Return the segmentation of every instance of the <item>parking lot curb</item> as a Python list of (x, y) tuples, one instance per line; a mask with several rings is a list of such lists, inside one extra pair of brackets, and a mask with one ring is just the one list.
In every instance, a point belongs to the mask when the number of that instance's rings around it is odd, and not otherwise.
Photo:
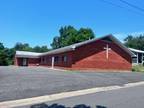
[(0, 102), (0, 108), (8, 108), (17, 107), (29, 105), (40, 103), (45, 102), (57, 100), (71, 97), (83, 95), (90, 94), (94, 93), (107, 91), (120, 89), (125, 88), (133, 87), (135, 86), (144, 85), (144, 81), (140, 82), (132, 83), (124, 84), (123, 86), (119, 86), (115, 85), (117, 86), (100, 87), (93, 88), (80, 90), (68, 92), (66, 92), (55, 94), (42, 96), (29, 98), (16, 100), (8, 101)]

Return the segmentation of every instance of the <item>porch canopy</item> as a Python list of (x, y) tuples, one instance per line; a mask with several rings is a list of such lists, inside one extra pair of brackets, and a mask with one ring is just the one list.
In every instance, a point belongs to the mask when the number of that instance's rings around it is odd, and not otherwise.
[(144, 51), (132, 48), (129, 48), (129, 50), (130, 50), (136, 55), (132, 57), (132, 60), (133, 64), (144, 64)]

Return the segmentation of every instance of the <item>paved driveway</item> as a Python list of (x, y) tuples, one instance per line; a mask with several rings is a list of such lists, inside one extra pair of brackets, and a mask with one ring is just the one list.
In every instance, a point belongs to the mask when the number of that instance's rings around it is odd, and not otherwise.
[(0, 67), (0, 101), (13, 100), (15, 99), (28, 98), (35, 96), (47, 95), (50, 94), (62, 92), (67, 91), (76, 90), (101, 86), (118, 85), (122, 85), (126, 83), (132, 82), (136, 82), (144, 80), (144, 74), (142, 73), (110, 73), (88, 72), (83, 73), (81, 72), (62, 71), (58, 70), (52, 70), (47, 68), (41, 67), (14, 67), (10, 66), (8, 67)]

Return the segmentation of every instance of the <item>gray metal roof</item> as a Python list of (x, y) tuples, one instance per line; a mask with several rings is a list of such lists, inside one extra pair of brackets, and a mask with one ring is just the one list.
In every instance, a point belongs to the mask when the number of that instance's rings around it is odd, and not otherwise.
[(109, 38), (110, 39), (125, 51), (132, 56), (134, 56), (134, 53), (132, 52), (126, 47), (117, 39), (111, 34), (98, 38), (93, 39), (78, 43), (68, 46), (53, 50), (42, 54), (43, 55), (48, 55), (61, 53), (74, 50), (76, 48), (84, 45), (90, 43), (94, 42), (98, 40), (104, 39), (105, 38)]
[[(30, 53), (30, 57), (35, 56), (36, 57), (48, 55), (57, 54), (66, 52), (75, 50), (75, 48), (82, 46), (86, 44), (88, 44), (94, 42), (98, 40), (101, 40), (107, 38), (111, 39), (111, 41), (112, 41), (118, 45), (120, 47), (126, 52), (130, 55), (133, 56), (134, 56), (134, 53), (132, 52), (126, 47), (117, 39), (111, 34), (98, 38), (93, 39), (78, 43), (70, 45), (70, 46), (63, 47), (58, 49), (53, 50), (43, 53), (35, 54), (37, 53)], [(24, 50), (22, 53), (22, 55), (26, 56), (26, 54), (23, 54)]]
[(18, 57), (32, 58), (39, 58), (39, 56), (43, 53), (38, 53), (25, 51), (16, 51), (16, 52), (15, 56)]

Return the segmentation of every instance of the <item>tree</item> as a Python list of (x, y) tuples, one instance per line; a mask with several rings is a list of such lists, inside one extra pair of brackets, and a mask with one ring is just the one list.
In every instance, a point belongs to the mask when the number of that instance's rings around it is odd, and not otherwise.
[(77, 42), (81, 42), (86, 40), (93, 39), (95, 36), (92, 30), (88, 28), (82, 28), (78, 31), (76, 39), (77, 37), (76, 41), (77, 39)]
[(14, 48), (5, 48), (5, 50), (7, 57), (7, 61), (9, 65), (15, 64), (14, 63), (15, 50)]
[(0, 66), (4, 65), (8, 65), (8, 57), (4, 46), (1, 42), (0, 45)]
[(32, 51), (32, 49), (29, 45), (28, 43), (24, 43), (24, 44), (19, 42), (17, 43), (16, 44), (14, 47), (15, 50), (26, 51)]
[(59, 31), (60, 36), (57, 36), (53, 38), (53, 41), (51, 45), (53, 49), (59, 48), (70, 45), (76, 43), (91, 39), (95, 37), (95, 36), (92, 30), (88, 28), (80, 28), (80, 30), (78, 30), (71, 26), (64, 26), (66, 27), (61, 27)]
[(7, 65), (8, 65), (8, 60), (6, 59), (8, 59), (7, 56), (7, 55), (4, 50), (1, 50), (0, 53), (0, 66)]
[(0, 50), (3, 50), (4, 48), (4, 46), (1, 42), (0, 44)]
[(47, 52), (48, 50), (47, 46), (40, 46), (42, 47), (38, 46), (36, 46), (31, 50), (34, 52)]
[(128, 47), (137, 49), (142, 50), (144, 50), (144, 34), (143, 36), (142, 34), (137, 36), (127, 35), (129, 36), (124, 39), (125, 43), (124, 44)]
[(60, 42), (60, 37), (56, 36), (53, 38), (53, 41), (51, 45), (53, 49), (60, 48), (61, 47)]
[(46, 45), (45, 46), (41, 46), (41, 52), (45, 52), (49, 51)]
[(62, 47), (70, 45), (76, 43), (77, 30), (73, 27), (71, 26), (64, 26), (66, 27), (61, 27), (60, 31), (59, 29), (60, 36), (60, 40), (59, 38), (60, 42), (58, 43), (60, 43), (60, 47)]

